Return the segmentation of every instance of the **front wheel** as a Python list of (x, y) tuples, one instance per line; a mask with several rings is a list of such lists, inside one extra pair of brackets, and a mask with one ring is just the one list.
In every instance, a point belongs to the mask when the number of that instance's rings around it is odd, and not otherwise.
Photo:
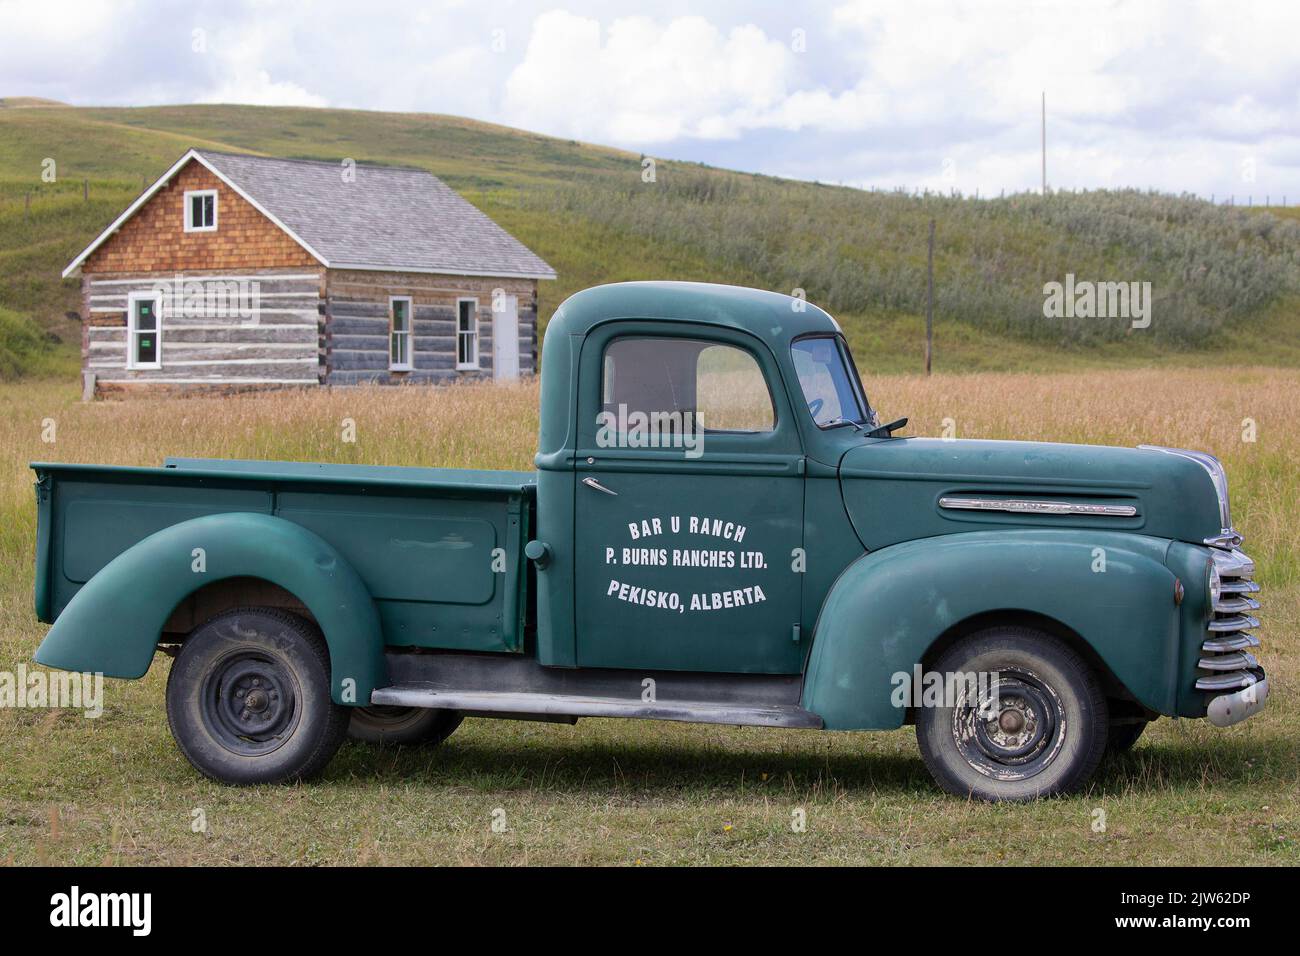
[(302, 618), (274, 608), (245, 608), (222, 613), (188, 635), (169, 673), (166, 696), (169, 723), (180, 750), (199, 771), (212, 779), (231, 784), (275, 783), (309, 777), (320, 771), (341, 745), (348, 725), (349, 708), (332, 703), (330, 688), (330, 665), (326, 645), (318, 629)]
[(1106, 700), (1092, 668), (1075, 652), (1054, 636), (1025, 627), (996, 627), (970, 636), (946, 651), (932, 667), (954, 691), (940, 706), (918, 708), (917, 735), (922, 757), (935, 780), (949, 793), (991, 801), (1023, 801), (1073, 792), (1088, 783), (1106, 749), (1108, 712)]

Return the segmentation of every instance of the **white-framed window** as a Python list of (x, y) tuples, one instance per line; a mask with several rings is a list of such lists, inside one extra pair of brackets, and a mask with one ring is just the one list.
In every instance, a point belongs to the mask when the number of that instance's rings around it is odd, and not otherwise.
[(193, 190), (184, 192), (184, 232), (205, 232), (217, 230), (218, 200), (216, 190)]
[(393, 296), (389, 298), (390, 314), (390, 370), (404, 371), (413, 369), (412, 352), (413, 305), (410, 296)]
[(128, 297), (127, 352), (127, 368), (132, 369), (161, 369), (161, 299), (156, 293), (131, 292)]
[(475, 369), (479, 367), (479, 342), (477, 304), (477, 298), (459, 298), (457, 302), (457, 369)]

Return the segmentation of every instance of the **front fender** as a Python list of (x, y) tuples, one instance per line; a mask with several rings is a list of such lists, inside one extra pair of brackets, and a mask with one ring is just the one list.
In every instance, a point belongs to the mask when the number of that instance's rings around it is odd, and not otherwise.
[(1162, 713), (1174, 714), (1179, 658), (1178, 608), (1174, 604), (1174, 574), (1164, 563), (1168, 540), (1118, 532), (1085, 533), (1077, 529), (961, 533), (910, 541), (864, 555), (847, 568), (829, 592), (817, 620), (801, 705), (822, 717), (828, 729), (887, 729), (901, 726), (906, 713), (891, 700), (897, 673), (909, 675), (937, 639), (959, 623), (993, 612), (1025, 612), (1050, 618), (1082, 636), (1141, 705)]
[[(313, 614), (325, 637), (330, 652), (332, 696), (337, 703), (368, 704), (372, 690), (387, 683), (382, 630), (375, 603), (358, 574), (331, 545), (309, 530), (280, 518), (257, 513), (224, 513), (187, 520), (154, 533), (117, 556), (86, 583), (61, 612), (34, 656), (37, 662), (50, 667), (131, 679), (142, 677), (150, 666), (164, 625), (174, 608), (191, 593), (210, 583), (233, 577), (255, 577), (274, 583), (296, 596)], [(195, 572), (195, 549), (201, 549), (206, 568)]]

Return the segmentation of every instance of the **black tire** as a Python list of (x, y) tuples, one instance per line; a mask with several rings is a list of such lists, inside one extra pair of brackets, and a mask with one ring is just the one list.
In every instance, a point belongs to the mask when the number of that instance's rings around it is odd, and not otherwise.
[(1131, 750), (1135, 745), (1148, 725), (1149, 721), (1139, 721), (1123, 723), (1113, 723), (1109, 726), (1106, 751), (1107, 756), (1120, 754)]
[(318, 629), (300, 617), (273, 608), (245, 608), (227, 611), (195, 629), (185, 640), (170, 672), (166, 695), (168, 721), (181, 752), (204, 776), (228, 784), (277, 783), (310, 777), (322, 770), (342, 743), (348, 726), (349, 708), (333, 703), (330, 692), (330, 664), (326, 644)]
[(463, 717), (459, 712), (424, 708), (374, 705), (367, 707), (352, 708), (348, 737), (366, 743), (436, 746), (446, 740), (461, 724)]
[(981, 704), (993, 704), (992, 693), (984, 702), (959, 690), (952, 707), (918, 707), (917, 736), (923, 760), (938, 784), (949, 793), (989, 801), (1023, 801), (1075, 792), (1089, 781), (1105, 752), (1108, 724), (1107, 702), (1094, 672), (1082, 658), (1058, 638), (1029, 628), (1005, 625), (970, 635), (945, 652), (930, 670), (939, 674), (999, 674), (998, 717), (981, 718)]

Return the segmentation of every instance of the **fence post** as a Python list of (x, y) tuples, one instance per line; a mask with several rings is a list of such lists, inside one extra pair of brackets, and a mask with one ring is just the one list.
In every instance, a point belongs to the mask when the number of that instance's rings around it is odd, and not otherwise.
[(31, 199), (31, 195), (30, 191), (25, 194), (24, 215), (24, 222), (28, 221), (30, 213)]
[(927, 276), (926, 336), (925, 355), (925, 371), (927, 376), (931, 375), (932, 355), (933, 323), (933, 273), (935, 226), (935, 221), (932, 217), (929, 222), (928, 235)]

